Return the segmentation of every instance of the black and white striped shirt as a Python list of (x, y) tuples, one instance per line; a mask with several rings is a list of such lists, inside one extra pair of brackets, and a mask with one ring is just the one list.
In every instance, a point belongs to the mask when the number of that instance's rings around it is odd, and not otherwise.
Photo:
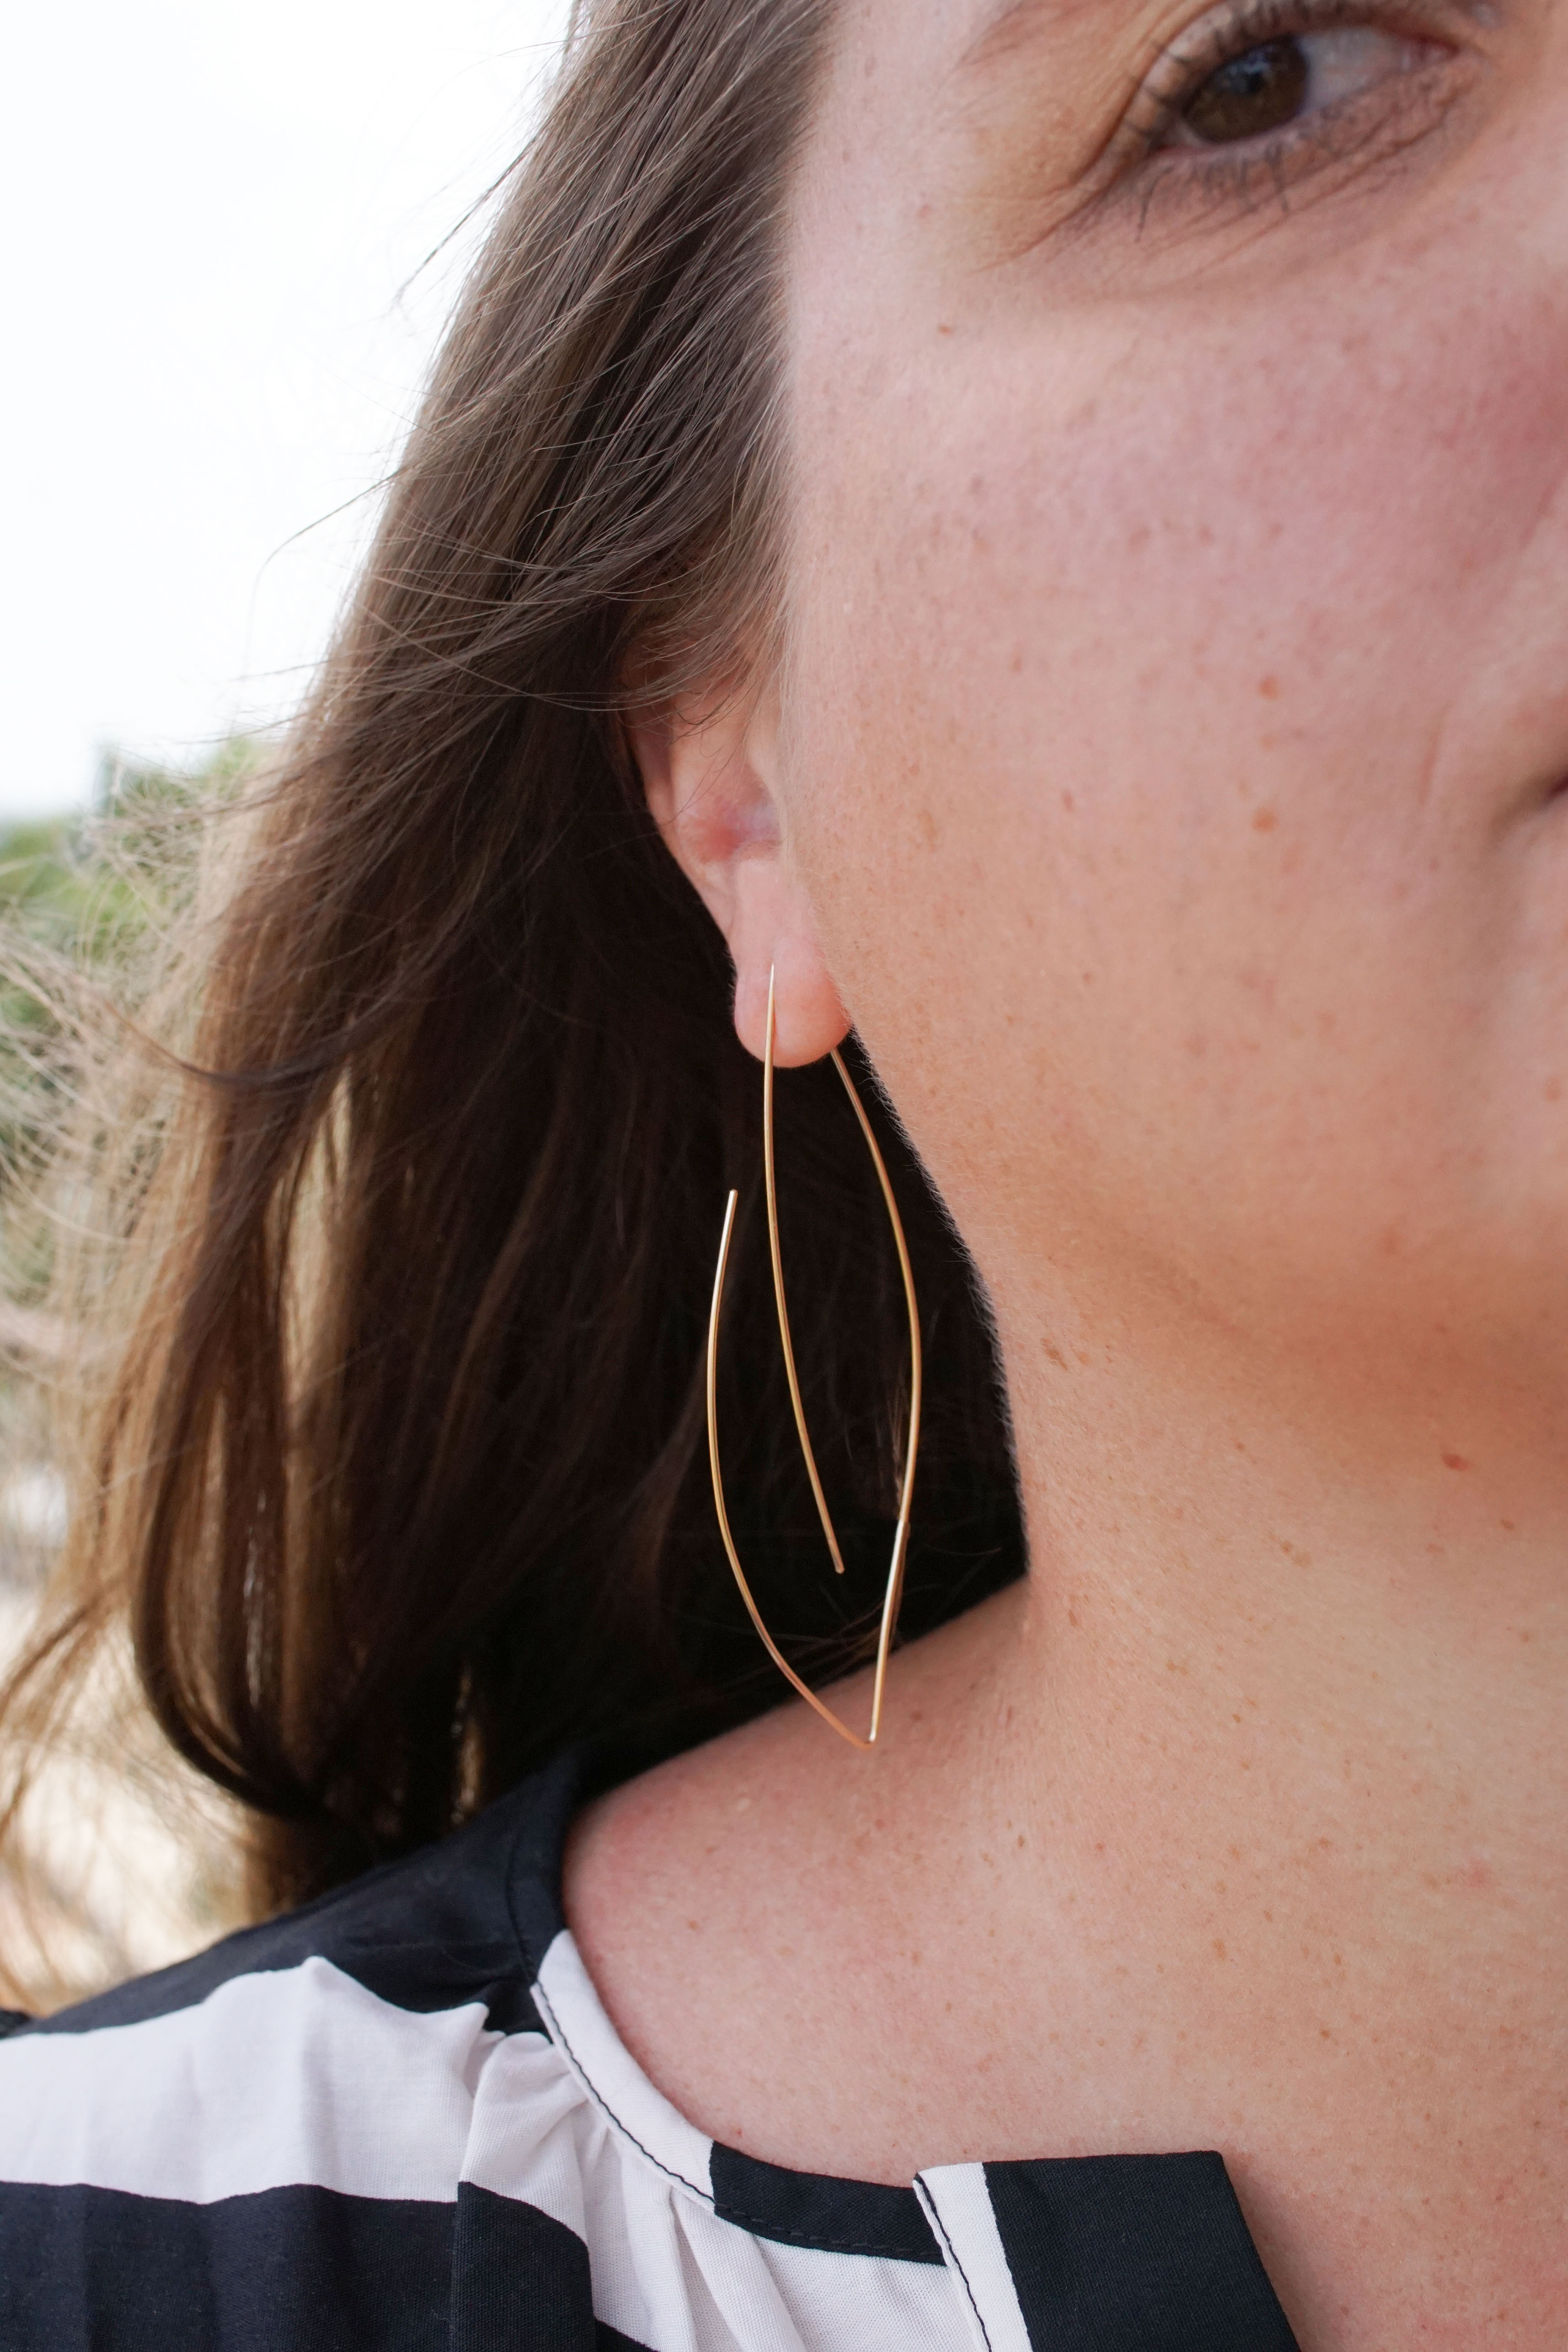
[(0, 2345), (7, 2352), (1281, 2352), (1294, 2342), (1215, 2153), (935, 2167), (906, 2189), (788, 2172), (709, 2141), (664, 2100), (617, 2039), (560, 1917), (559, 1866), (577, 1777), (570, 1760), (517, 1791), (444, 1843), (180, 1965), (51, 2019), (16, 2021), (0, 2048)]

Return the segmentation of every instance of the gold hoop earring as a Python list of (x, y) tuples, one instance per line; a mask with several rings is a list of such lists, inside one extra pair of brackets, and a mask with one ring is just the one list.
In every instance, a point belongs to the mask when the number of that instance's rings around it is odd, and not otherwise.
[[(718, 1525), (729, 1562), (753, 1624), (773, 1661), (797, 1692), (840, 1736), (857, 1748), (870, 1750), (878, 1736), (888, 1660), (902, 1593), (921, 1414), (922, 1363), (918, 1312), (906, 1241), (885, 1165), (856, 1088), (838, 1050), (830, 1055), (847, 1091), (875, 1167), (897, 1250), (910, 1320), (911, 1370), (908, 1443), (891, 1561), (879, 1632), (869, 1736), (857, 1734), (814, 1693), (784, 1657), (764, 1622), (740, 1562), (727, 1517), (719, 1454), (716, 1408), (718, 1332), (727, 1259), (738, 1195), (729, 1192), (719, 1248), (709, 1323), (706, 1362), (706, 1407), (711, 1473)], [(775, 973), (770, 968), (764, 1064), (764, 1161), (770, 1254), (780, 1339), (796, 1424), (816, 1505), (836, 1572), (842, 1575), (844, 1566), (810, 1440), (796, 1370), (784, 1288), (778, 1219), (773, 1138), (775, 1021)]]

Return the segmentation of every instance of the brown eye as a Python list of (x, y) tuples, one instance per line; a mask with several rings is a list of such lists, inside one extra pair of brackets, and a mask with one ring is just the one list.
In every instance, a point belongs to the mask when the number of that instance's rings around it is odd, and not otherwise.
[(1253, 139), (1289, 124), (1303, 108), (1311, 79), (1311, 64), (1301, 39), (1286, 37), (1260, 44), (1218, 68), (1202, 84), (1182, 111), (1182, 122), (1190, 135), (1204, 144), (1225, 144)]

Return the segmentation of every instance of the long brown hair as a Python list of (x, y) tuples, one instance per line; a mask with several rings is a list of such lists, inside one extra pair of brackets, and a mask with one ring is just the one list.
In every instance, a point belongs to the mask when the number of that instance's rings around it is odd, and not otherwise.
[[(776, 606), (786, 487), (778, 412), (779, 225), (791, 156), (825, 38), (823, 0), (602, 0), (580, 15), (543, 123), (517, 169), (440, 358), (353, 605), (285, 762), (248, 824), (237, 883), (199, 956), (174, 1099), (118, 1189), (119, 1295), (136, 1306), (103, 1391), (56, 1617), (12, 1684), (13, 1751), (50, 1720), (107, 1623), (127, 1618), (146, 1698), (172, 1746), (256, 1814), (255, 1907), (285, 1904), (441, 1833), (570, 1739), (599, 1742), (609, 1773), (689, 1742), (773, 1700), (716, 1536), (702, 1442), (703, 1332), (726, 1187), (740, 1188), (721, 1401), (736, 1532), (770, 1621), (820, 1677), (857, 1660), (880, 1589), (904, 1391), (900, 1291), (873, 1173), (835, 1080), (824, 1068), (780, 1076), (781, 1191), (800, 1372), (851, 1571), (835, 1591), (796, 1455), (758, 1230), (759, 1084), (730, 1026), (724, 944), (648, 823), (619, 720), (633, 656), (640, 696), (673, 697), (765, 636)], [(1019, 1536), (991, 1349), (965, 1258), (894, 1123), (876, 1106), (922, 1292), (931, 1394), (906, 1622), (928, 1625), (1017, 1572)]]

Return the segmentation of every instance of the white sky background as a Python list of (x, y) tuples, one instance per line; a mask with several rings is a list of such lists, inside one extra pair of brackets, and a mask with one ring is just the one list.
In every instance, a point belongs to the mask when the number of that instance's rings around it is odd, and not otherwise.
[(100, 750), (190, 759), (234, 728), (274, 720), (296, 703), (321, 648), (374, 508), (362, 495), (381, 476), (409, 419), (474, 234), (423, 272), (420, 266), (515, 153), (565, 22), (565, 0), (80, 0), (70, 8), (35, 4), (8, 18), (6, 132), (0, 149), (9, 333), (0, 383), (0, 817), (66, 807), (89, 794)]

